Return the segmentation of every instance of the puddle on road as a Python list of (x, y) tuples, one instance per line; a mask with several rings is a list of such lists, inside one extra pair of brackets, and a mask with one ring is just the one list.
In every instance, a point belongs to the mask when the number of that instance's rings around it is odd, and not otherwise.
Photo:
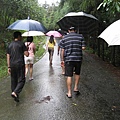
[(44, 102), (47, 103), (51, 100), (52, 97), (50, 96), (46, 96), (45, 98), (44, 96), (42, 100), (36, 100), (35, 103), (39, 103), (39, 104)]

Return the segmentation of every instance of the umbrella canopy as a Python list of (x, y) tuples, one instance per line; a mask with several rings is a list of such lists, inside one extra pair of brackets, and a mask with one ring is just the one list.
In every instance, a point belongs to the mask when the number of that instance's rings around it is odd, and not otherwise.
[(92, 15), (91, 14), (87, 14), (83, 12), (71, 12), (67, 14), (63, 17), (63, 18), (58, 21), (57, 23), (61, 29), (66, 31), (72, 26), (76, 28), (78, 32), (82, 33), (83, 34), (90, 34), (94, 32), (97, 28), (98, 24), (98, 19)]
[(98, 37), (103, 39), (107, 42), (109, 46), (120, 45), (120, 20), (118, 20), (116, 21), (106, 28)]
[(24, 36), (41, 36), (46, 35), (42, 32), (40, 31), (27, 31), (29, 32), (25, 32), (21, 35)]
[(57, 31), (50, 31), (45, 34), (48, 36), (54, 35), (52, 36), (56, 37), (62, 37), (62, 35)]
[(34, 20), (29, 19), (25, 19), (23, 20), (18, 20), (10, 25), (8, 28), (8, 29), (15, 30), (20, 30), (33, 31), (41, 31), (45, 33), (47, 31), (45, 27), (39, 22)]

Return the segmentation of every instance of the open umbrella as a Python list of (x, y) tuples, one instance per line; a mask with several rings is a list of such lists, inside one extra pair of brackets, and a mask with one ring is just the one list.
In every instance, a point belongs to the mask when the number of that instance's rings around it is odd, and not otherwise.
[(40, 31), (27, 31), (29, 32), (25, 32), (21, 35), (24, 36), (41, 36), (46, 35), (42, 32)]
[(76, 28), (78, 32), (82, 33), (83, 34), (90, 34), (94, 32), (97, 28), (98, 24), (98, 19), (92, 15), (91, 14), (87, 14), (83, 12), (71, 12), (67, 14), (63, 17), (63, 18), (58, 21), (57, 23), (61, 29), (66, 31), (72, 26)]
[(20, 30), (33, 31), (41, 31), (45, 33), (47, 31), (45, 27), (39, 22), (34, 20), (29, 19), (26, 19), (22, 20), (18, 20), (10, 25), (7, 29), (16, 30)]
[(48, 36), (54, 35), (52, 36), (56, 37), (62, 37), (62, 35), (57, 31), (50, 31), (45, 34)]
[(109, 46), (120, 45), (120, 20), (118, 20), (116, 21), (106, 28), (98, 37), (98, 38), (102, 38), (103, 39), (107, 42)]

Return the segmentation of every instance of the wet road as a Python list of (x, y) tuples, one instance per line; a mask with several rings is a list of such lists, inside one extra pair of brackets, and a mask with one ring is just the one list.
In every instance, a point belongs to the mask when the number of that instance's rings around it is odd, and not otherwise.
[(24, 88), (20, 95), (20, 103), (15, 103), (11, 97), (10, 83), (10, 79), (9, 77), (4, 80), (0, 83), (0, 120), (120, 120), (120, 107), (119, 109), (120, 101), (120, 77), (114, 74), (108, 67), (104, 62), (99, 60), (99, 58), (95, 58), (84, 52), (84, 60), (82, 66), (81, 78), (80, 85), (80, 89), (81, 95), (75, 96), (73, 92), (73, 97), (70, 99), (65, 96), (67, 91), (66, 86), (66, 79), (61, 73), (60, 60), (58, 55), (57, 57), (57, 45), (54, 55), (53, 61), (53, 65), (49, 67), (48, 54), (47, 52), (38, 62), (34, 64), (34, 81), (29, 81), (27, 80)]

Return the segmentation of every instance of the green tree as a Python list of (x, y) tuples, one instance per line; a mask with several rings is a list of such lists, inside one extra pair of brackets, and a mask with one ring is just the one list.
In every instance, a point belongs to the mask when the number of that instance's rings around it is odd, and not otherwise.
[(111, 23), (117, 19), (119, 19), (120, 17), (120, 13), (119, 15), (120, 11), (120, 1), (118, 0), (103, 0), (103, 2), (100, 2), (102, 3), (98, 6), (97, 10), (104, 11), (107, 15), (106, 19), (107, 17), (110, 21), (111, 22), (106, 21), (106, 23)]

